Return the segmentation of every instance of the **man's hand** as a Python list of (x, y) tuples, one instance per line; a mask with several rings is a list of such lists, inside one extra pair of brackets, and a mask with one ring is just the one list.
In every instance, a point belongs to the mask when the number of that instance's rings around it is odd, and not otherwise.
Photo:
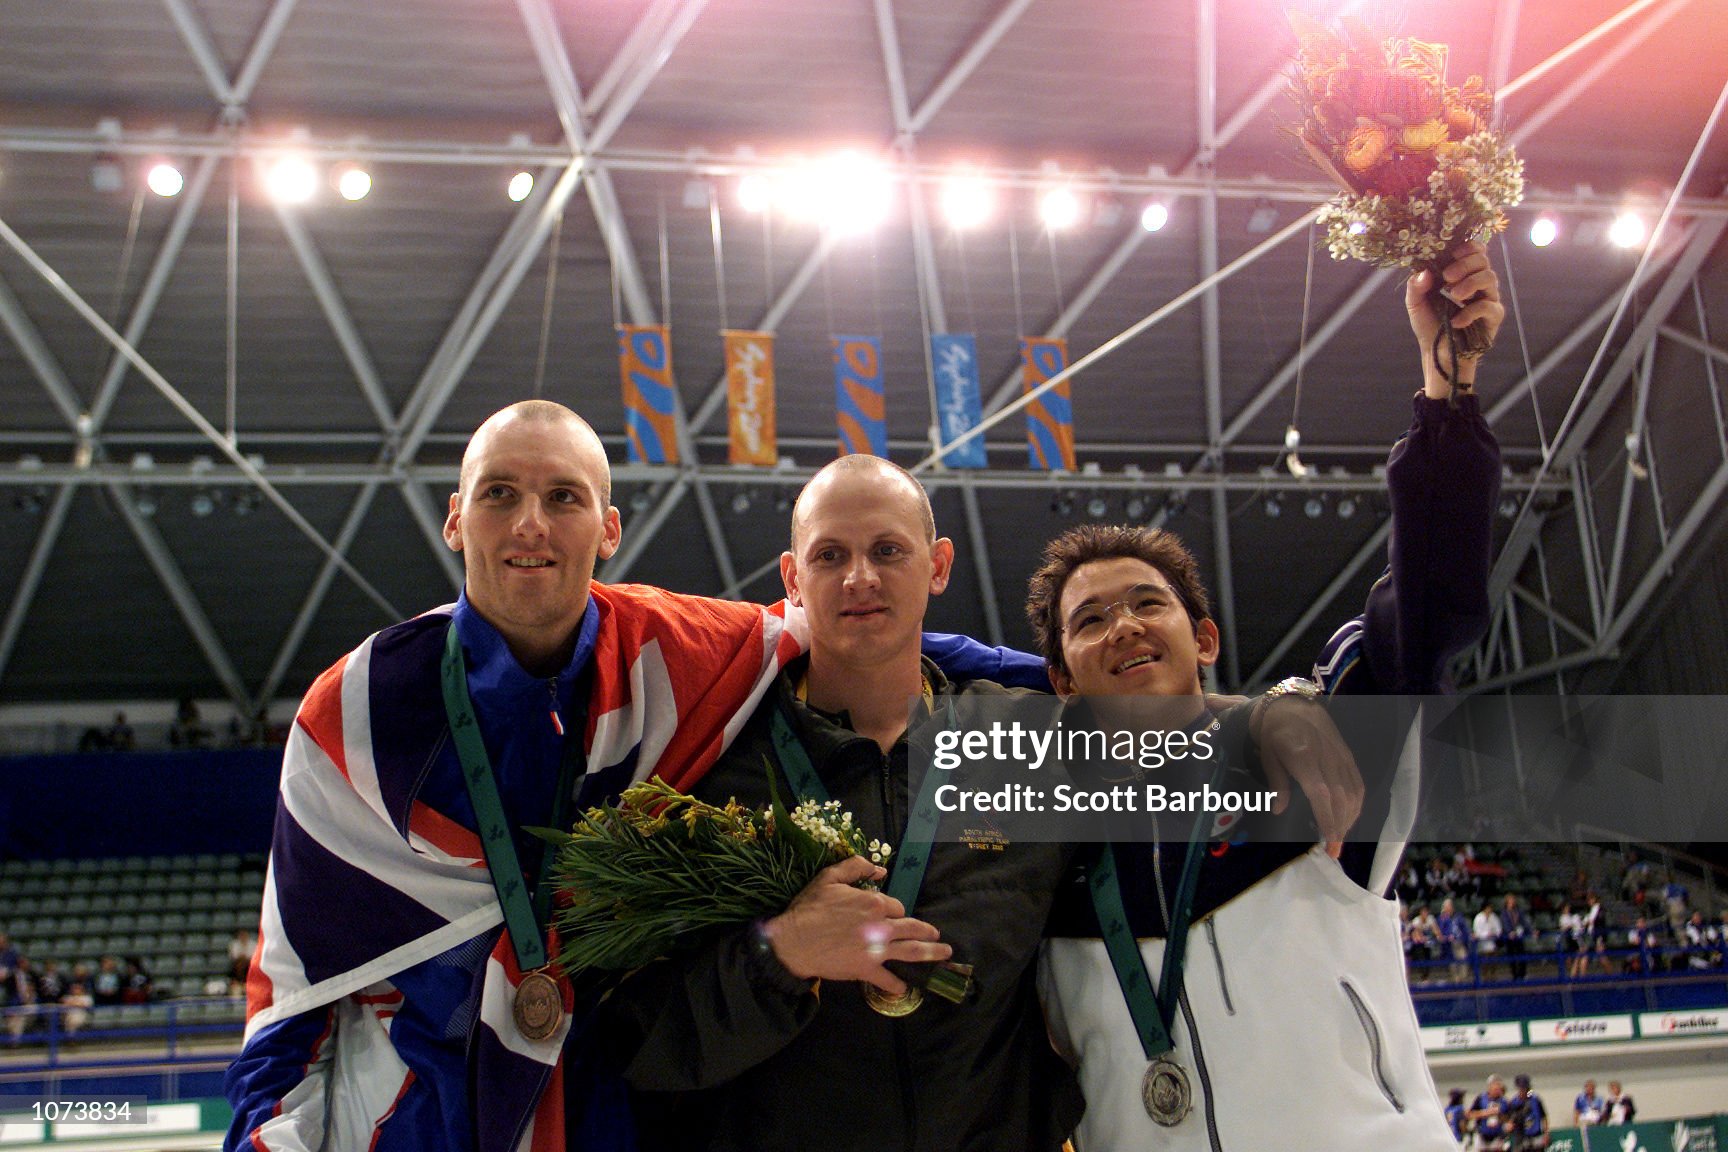
[(779, 961), (798, 978), (867, 982), (892, 995), (906, 992), (906, 984), (882, 965), (889, 960), (916, 963), (948, 960), (953, 948), (940, 942), (936, 927), (906, 916), (901, 902), (885, 894), (853, 887), (856, 883), (885, 879), (886, 871), (861, 857), (852, 857), (821, 871), (782, 914), (764, 924), (764, 931)]
[(1260, 703), (1250, 722), (1269, 784), (1279, 792), (1273, 811), (1280, 814), (1288, 808), (1290, 783), (1293, 778), (1308, 801), (1330, 856), (1340, 857), (1343, 840), (1361, 812), (1365, 793), (1362, 778), (1349, 748), (1322, 704), (1293, 696), (1282, 696)]
[[(1491, 341), (1503, 323), (1506, 311), (1500, 300), (1497, 275), (1493, 272), (1486, 245), (1472, 242), (1458, 246), (1448, 255), (1452, 262), (1440, 269), (1444, 293), (1463, 309), (1451, 319), (1451, 327), (1460, 331), (1478, 319), (1486, 321)], [(1441, 331), (1442, 317), (1429, 295), (1433, 285), (1433, 274), (1425, 270), (1409, 278), (1406, 289), (1406, 306), (1411, 326), (1419, 346), (1424, 379), (1424, 391), (1430, 398), (1445, 399), (1451, 388), (1441, 367), (1450, 364), (1451, 354), (1447, 341), (1441, 336), (1438, 346), (1441, 366), (1434, 364), (1435, 342)], [(1460, 389), (1468, 391), (1475, 381), (1477, 358), (1464, 358), (1456, 366)]]

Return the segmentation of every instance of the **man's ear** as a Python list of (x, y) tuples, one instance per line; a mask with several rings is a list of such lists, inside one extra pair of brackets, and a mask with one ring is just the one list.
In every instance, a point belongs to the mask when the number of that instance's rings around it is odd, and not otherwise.
[(929, 591), (933, 595), (941, 595), (946, 588), (951, 577), (954, 558), (954, 547), (950, 538), (942, 537), (932, 543), (932, 557), (933, 565)]
[(457, 553), (463, 551), (460, 531), (460, 492), (454, 492), (449, 496), (447, 517), (442, 533), (447, 546)]
[(1209, 618), (1200, 622), (1196, 627), (1195, 632), (1198, 654), (1198, 662), (1203, 666), (1211, 666), (1218, 660), (1220, 647), (1220, 636), (1216, 624)]
[(1066, 670), (1059, 669), (1053, 666), (1047, 666), (1047, 673), (1056, 694), (1066, 699), (1078, 694), (1073, 679)]
[(780, 557), (780, 570), (787, 598), (792, 605), (802, 606), (801, 594), (798, 585), (798, 576), (796, 559), (793, 553), (785, 550)]
[(621, 542), (621, 518), (617, 507), (608, 505), (603, 516), (603, 533), (597, 549), (598, 559), (610, 559), (617, 551)]

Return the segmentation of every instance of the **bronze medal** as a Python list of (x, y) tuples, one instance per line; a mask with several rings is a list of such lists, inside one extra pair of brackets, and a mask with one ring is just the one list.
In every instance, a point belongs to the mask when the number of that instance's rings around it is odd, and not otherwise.
[(557, 982), (544, 971), (536, 971), (527, 974), (516, 987), (512, 1008), (514, 1024), (521, 1035), (532, 1041), (545, 1041), (556, 1032), (563, 1016), (562, 999)]
[(887, 993), (872, 985), (866, 984), (863, 990), (865, 1000), (873, 1010), (882, 1015), (893, 1018), (908, 1016), (917, 1010), (923, 1001), (923, 990), (914, 986), (909, 986), (906, 992), (899, 995)]
[(1181, 1066), (1167, 1057), (1161, 1057), (1149, 1065), (1144, 1076), (1142, 1091), (1143, 1104), (1149, 1116), (1162, 1127), (1174, 1127), (1186, 1117), (1192, 1107), (1192, 1093), (1187, 1074)]

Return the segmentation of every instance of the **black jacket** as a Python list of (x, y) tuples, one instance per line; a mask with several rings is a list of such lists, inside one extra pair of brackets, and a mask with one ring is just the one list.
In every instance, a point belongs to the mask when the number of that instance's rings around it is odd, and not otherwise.
[[(937, 926), (960, 962), (973, 964), (977, 997), (960, 1007), (930, 995), (912, 1015), (892, 1020), (869, 1009), (857, 983), (823, 983), (819, 989), (788, 974), (752, 928), (740, 929), (693, 953), (650, 965), (627, 980), (603, 1007), (602, 1030), (632, 1088), (644, 1149), (747, 1149), (751, 1152), (858, 1149), (862, 1152), (1059, 1149), (1084, 1107), (1072, 1072), (1050, 1048), (1035, 990), (1035, 963), (1046, 913), (1071, 851), (1062, 845), (937, 843), (913, 914)], [(873, 741), (795, 700), (790, 686), (803, 666), (792, 665), (725, 756), (692, 791), (708, 801), (766, 805), (773, 709), (786, 707), (824, 785), (870, 836), (899, 843), (912, 800), (905, 739), (886, 757)], [(938, 695), (1006, 692), (987, 681), (953, 686), (927, 663)]]

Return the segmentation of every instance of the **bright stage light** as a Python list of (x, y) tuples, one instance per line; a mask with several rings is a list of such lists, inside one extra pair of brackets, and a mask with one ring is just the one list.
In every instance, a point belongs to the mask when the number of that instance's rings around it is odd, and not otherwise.
[(317, 175), (310, 163), (303, 158), (296, 156), (290, 156), (275, 160), (265, 171), (265, 184), (269, 195), (280, 204), (302, 204), (311, 200), (317, 189)]
[(1059, 231), (1073, 227), (1080, 219), (1081, 207), (1078, 197), (1068, 188), (1053, 188), (1043, 194), (1039, 207), (1040, 217), (1046, 228), (1052, 231)]
[(146, 176), (146, 182), (151, 191), (161, 197), (168, 198), (176, 196), (184, 187), (184, 180), (180, 171), (172, 163), (160, 162), (151, 167)]
[(368, 172), (358, 167), (350, 166), (341, 172), (337, 185), (339, 194), (346, 200), (353, 202), (363, 199), (371, 192), (372, 180)]
[(1646, 239), (1647, 231), (1644, 221), (1636, 212), (1621, 212), (1611, 224), (1608, 235), (1611, 242), (1618, 247), (1631, 249), (1641, 246)]
[(944, 181), (941, 192), (941, 203), (944, 214), (950, 226), (957, 229), (967, 229), (977, 227), (988, 220), (994, 207), (993, 189), (981, 178), (972, 174), (954, 174)]
[(521, 171), (512, 176), (507, 188), (507, 194), (512, 201), (519, 203), (526, 199), (532, 191), (534, 184), (534, 179), (532, 173)]
[(892, 194), (891, 176), (880, 162), (854, 152), (842, 152), (819, 167), (814, 183), (818, 197), (818, 211), (827, 226), (837, 231), (853, 233), (866, 231), (879, 225), (888, 216)]
[(748, 213), (757, 214), (767, 211), (771, 204), (773, 196), (772, 183), (766, 175), (759, 173), (746, 173), (738, 181), (737, 196), (740, 207)]
[(1141, 215), (1140, 222), (1142, 229), (1150, 233), (1159, 231), (1167, 224), (1169, 217), (1169, 211), (1167, 206), (1161, 202), (1154, 201), (1146, 205)]
[(1557, 221), (1550, 216), (1542, 215), (1532, 224), (1529, 235), (1530, 241), (1535, 247), (1548, 247), (1557, 237), (1559, 229)]

